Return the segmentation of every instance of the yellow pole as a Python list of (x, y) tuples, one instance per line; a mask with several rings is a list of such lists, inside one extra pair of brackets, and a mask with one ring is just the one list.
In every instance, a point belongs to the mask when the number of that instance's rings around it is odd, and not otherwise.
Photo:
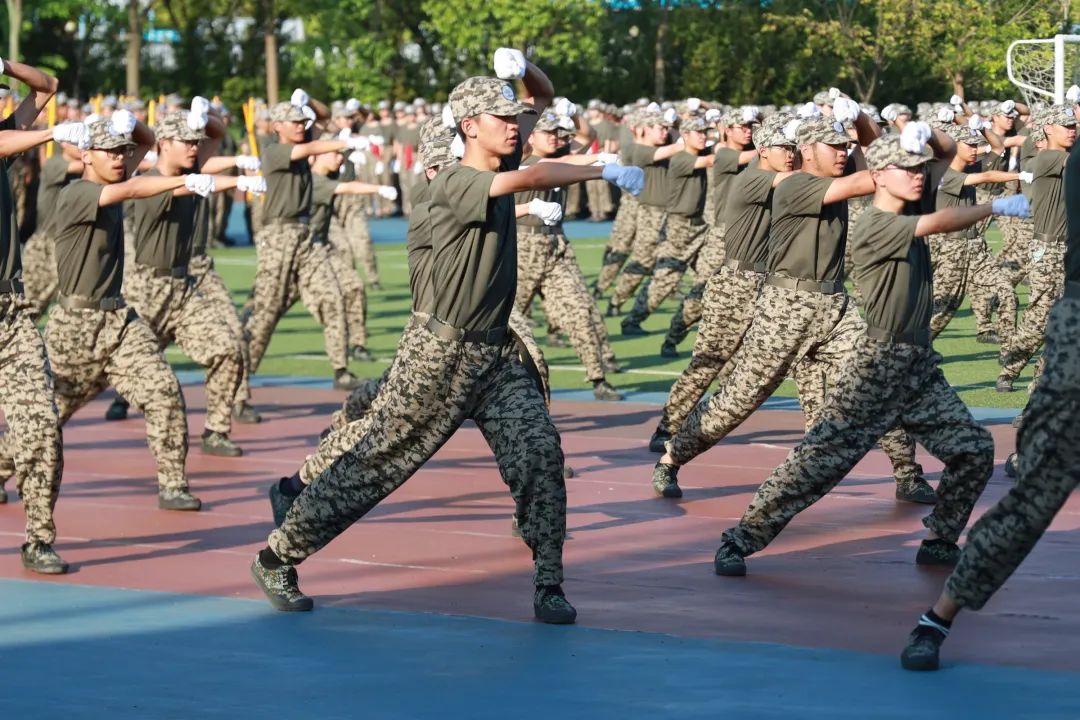
[(156, 121), (156, 114), (157, 104), (155, 100), (151, 99), (148, 104), (147, 109), (147, 123), (149, 127), (153, 128)]
[[(56, 98), (54, 94), (50, 99), (46, 107), (46, 112), (47, 126), (50, 130), (56, 126), (57, 112)], [(54, 152), (55, 142), (51, 142), (46, 145), (46, 158), (51, 158)]]
[[(255, 111), (255, 101), (253, 97), (249, 97), (248, 101), (242, 105), (245, 127), (248, 139), (250, 153), (257, 158), (259, 157), (259, 150), (256, 137), (254, 121)], [(253, 200), (253, 194), (247, 193), (245, 199), (250, 204)], [(260, 203), (264, 198), (266, 196), (260, 196)]]

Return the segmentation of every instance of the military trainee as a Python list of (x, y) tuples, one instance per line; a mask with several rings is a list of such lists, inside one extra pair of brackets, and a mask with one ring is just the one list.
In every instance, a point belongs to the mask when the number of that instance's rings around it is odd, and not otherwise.
[(520, 103), (508, 83), (492, 78), (471, 78), (453, 90), (449, 104), (454, 124), (465, 146), (463, 162), (439, 173), (431, 187), (433, 315), (408, 345), (403, 345), (386, 384), (363, 419), (329, 435), (296, 476), (310, 481), (252, 564), (253, 575), (276, 609), (309, 611), (314, 603), (299, 591), (295, 565), (325, 545), (404, 482), (440, 447), (466, 418), (474, 419), (491, 446), (516, 502), (522, 537), (533, 551), (536, 565), (534, 611), (539, 620), (556, 623), (573, 622), (577, 613), (561, 591), (566, 496), (559, 439), (539, 391), (520, 362), (506, 330), (516, 283), (515, 235), (513, 193), (596, 178), (621, 178), (622, 185), (640, 191), (641, 172), (612, 165), (594, 169), (546, 162), (518, 171), (523, 141), (554, 94), (545, 75), (518, 52), (501, 49), (496, 53), (496, 73), (503, 78), (522, 78), (530, 105)]
[[(639, 203), (637, 197), (627, 194), (621, 197), (602, 258), (601, 268), (598, 274), (593, 291), (594, 297), (601, 298), (615, 281), (624, 263), (629, 259), (637, 229)], [(640, 121), (641, 115), (635, 111), (625, 115), (618, 129), (618, 152), (620, 164), (629, 164), (630, 147), (643, 138), (645, 130)]]
[[(781, 182), (774, 191), (767, 276), (755, 306), (755, 317), (731, 360), (732, 369), (720, 389), (706, 402), (697, 406), (678, 429), (653, 472), (653, 491), (665, 497), (681, 497), (677, 481), (678, 467), (704, 452), (736, 428), (778, 388), (790, 371), (794, 375), (808, 428), (815, 423), (831, 382), (866, 325), (848, 301), (842, 280), (844, 248), (847, 232), (846, 199), (873, 191), (873, 180), (866, 170), (842, 176), (863, 162), (858, 147), (848, 159), (848, 138), (841, 123), (853, 117), (862, 143), (867, 145), (880, 133), (876, 125), (848, 98), (836, 98), (833, 108), (842, 108), (833, 120), (824, 116), (804, 120), (795, 132), (803, 168)], [(882, 438), (882, 446), (894, 466), (898, 500), (934, 503), (933, 490), (922, 477), (912, 441), (902, 430), (892, 429)]]
[(1021, 216), (1028, 211), (1023, 195), (995, 201), (993, 205), (951, 207), (927, 215), (909, 214), (945, 173), (955, 146), (940, 135), (934, 141), (937, 158), (927, 174), (925, 166), (935, 154), (923, 142), (931, 137), (928, 125), (912, 124), (903, 133), (884, 136), (870, 144), (865, 157), (876, 187), (873, 203), (853, 230), (853, 254), (858, 272), (856, 279), (864, 293), (866, 325), (847, 358), (813, 426), (785, 460), (760, 487), (736, 527), (727, 530), (713, 561), (717, 575), (740, 576), (747, 572), (744, 558), (765, 548), (797, 514), (814, 503), (837, 485), (891, 427), (901, 426), (945, 464), (934, 509), (923, 521), (929, 532), (916, 554), (917, 564), (954, 566), (960, 553), (957, 541), (993, 469), (993, 439), (976, 421), (945, 378), (939, 366), (941, 358), (931, 347), (932, 275), (927, 235), (960, 230), (993, 214)]
[[(335, 199), (328, 239), (335, 254), (339, 256), (347, 267), (354, 270), (358, 260), (362, 264), (368, 283), (373, 290), (382, 290), (367, 217), (366, 202), (372, 197), (367, 194), (346, 194)], [(379, 185), (373, 173), (366, 174), (362, 179), (356, 168), (366, 166), (370, 153), (370, 146), (351, 151), (348, 162), (342, 165), (335, 179), (345, 182), (363, 182), (370, 185)], [(339, 133), (346, 129), (352, 134), (358, 130), (361, 106), (358, 100), (351, 98), (345, 102), (335, 104), (332, 110), (331, 124)]]
[[(961, 609), (980, 610), (1029, 554), (1078, 484), (1080, 461), (1080, 357), (1075, 350), (1080, 344), (1080, 196), (1075, 189), (1080, 187), (1080, 146), (1073, 143), (1068, 152), (1061, 183), (1073, 189), (1065, 197), (1067, 246), (1064, 259), (1065, 288), (1050, 314), (1046, 332), (1045, 370), (1030, 399), (1018, 435), (1017, 484), (976, 522), (968, 534), (964, 549), (938, 600), (920, 619), (901, 654), (902, 667), (911, 670), (937, 670), (939, 662), (940, 649)], [(1056, 146), (1060, 144), (1065, 126), (1050, 131), (1057, 136)]]

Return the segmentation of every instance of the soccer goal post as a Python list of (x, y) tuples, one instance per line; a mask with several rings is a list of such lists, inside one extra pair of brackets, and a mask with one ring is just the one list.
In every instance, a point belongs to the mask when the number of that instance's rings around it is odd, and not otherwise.
[(1029, 39), (1014, 41), (1007, 50), (1007, 72), (1009, 80), (1021, 90), (1026, 102), (1042, 101), (1048, 103), (1064, 103), (1067, 88), (1078, 80), (1077, 75), (1080, 70), (1080, 35), (1059, 35), (1048, 39)]

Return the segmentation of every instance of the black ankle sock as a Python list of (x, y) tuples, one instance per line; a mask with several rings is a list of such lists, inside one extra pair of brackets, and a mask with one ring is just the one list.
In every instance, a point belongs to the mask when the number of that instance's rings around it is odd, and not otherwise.
[(920, 628), (926, 628), (940, 635), (944, 638), (948, 637), (952, 625), (952, 621), (946, 620), (937, 615), (931, 608), (921, 617), (918, 624)]
[(259, 552), (259, 561), (262, 566), (271, 570), (279, 568), (286, 564), (274, 553), (274, 551), (268, 546)]
[(282, 494), (291, 497), (297, 497), (304, 489), (305, 485), (300, 478), (298, 472), (292, 476), (287, 478), (282, 478), (279, 484), (279, 488)]

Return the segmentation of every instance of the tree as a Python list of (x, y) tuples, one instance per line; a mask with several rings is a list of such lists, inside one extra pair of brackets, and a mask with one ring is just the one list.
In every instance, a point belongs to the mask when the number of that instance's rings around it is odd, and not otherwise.
[(9, 24), (8, 31), (9, 43), (7, 52), (9, 59), (17, 61), (20, 56), (20, 40), (22, 21), (22, 0), (6, 0), (6, 4)]

